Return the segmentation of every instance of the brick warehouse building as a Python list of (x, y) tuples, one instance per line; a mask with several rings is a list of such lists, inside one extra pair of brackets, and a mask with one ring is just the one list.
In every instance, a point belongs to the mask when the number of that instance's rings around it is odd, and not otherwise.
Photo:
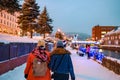
[(94, 26), (92, 29), (92, 40), (97, 41), (104, 37), (105, 34), (111, 31), (117, 27), (113, 26), (101, 26), (97, 25), (98, 26)]
[(4, 11), (0, 11), (0, 33), (4, 33), (16, 35), (20, 35), (20, 30), (17, 26), (19, 25), (16, 23), (18, 19), (17, 17), (19, 16), (19, 13), (15, 12), (14, 14), (11, 14), (3, 10)]
[(102, 41), (101, 45), (102, 43), (101, 48), (110, 50), (115, 51), (116, 51), (120, 52), (120, 26), (117, 26), (119, 27), (115, 27), (117, 28), (111, 31), (104, 35), (106, 36), (103, 38), (102, 37), (101, 43)]
[(118, 27), (114, 30), (113, 30), (106, 34), (104, 38), (103, 39), (104, 43), (102, 44), (107, 45), (119, 45), (120, 47), (120, 27)]

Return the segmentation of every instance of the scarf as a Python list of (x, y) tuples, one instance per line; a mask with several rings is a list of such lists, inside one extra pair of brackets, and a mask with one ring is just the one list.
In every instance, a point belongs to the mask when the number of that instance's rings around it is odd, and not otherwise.
[(42, 62), (46, 62), (48, 58), (48, 57), (45, 51), (45, 48), (41, 47), (36, 47), (32, 52), (35, 57), (36, 55), (36, 59), (37, 57), (39, 61)]

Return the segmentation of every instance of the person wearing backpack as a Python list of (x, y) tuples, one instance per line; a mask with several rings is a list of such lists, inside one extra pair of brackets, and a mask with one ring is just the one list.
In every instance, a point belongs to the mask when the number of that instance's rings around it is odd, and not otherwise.
[(49, 67), (50, 69), (53, 73), (51, 77), (54, 79), (52, 80), (69, 80), (69, 73), (71, 76), (71, 80), (75, 80), (75, 76), (72, 62), (70, 55), (71, 53), (67, 50), (64, 48), (63, 41), (59, 40), (56, 44), (56, 48), (50, 53), (50, 58), (51, 58), (49, 63)]
[(39, 42), (38, 40), (38, 43), (36, 47), (28, 56), (27, 62), (26, 65), (24, 72), (24, 76), (26, 79), (27, 80), (51, 80), (51, 76), (50, 71), (48, 67), (48, 64), (50, 60), (50, 53), (45, 50), (45, 41), (44, 40), (40, 40)]

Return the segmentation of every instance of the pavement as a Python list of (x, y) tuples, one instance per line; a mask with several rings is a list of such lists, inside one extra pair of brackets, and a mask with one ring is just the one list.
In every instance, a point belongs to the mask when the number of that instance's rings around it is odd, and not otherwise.
[(93, 60), (94, 59), (87, 59), (87, 56), (86, 55), (82, 57), (76, 54), (76, 50), (74, 50), (69, 47), (67, 49), (71, 51), (72, 55), (71, 56), (73, 62), (75, 75), (76, 76), (76, 80), (120, 80), (120, 75), (118, 75), (104, 67), (99, 63), (98, 62)]

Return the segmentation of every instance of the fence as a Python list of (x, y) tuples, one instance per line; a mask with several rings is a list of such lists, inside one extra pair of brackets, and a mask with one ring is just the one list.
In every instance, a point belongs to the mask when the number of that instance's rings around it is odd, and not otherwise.
[(119, 64), (116, 60), (106, 59), (108, 58), (103, 58), (102, 65), (109, 69), (110, 70), (111, 70), (117, 74), (119, 74), (120, 76), (120, 62)]
[(18, 66), (26, 62), (27, 56), (27, 55), (31, 50), (32, 52), (32, 50), (36, 45), (36, 43), (10, 43), (8, 44), (0, 44), (0, 69), (1, 67), (0, 71), (0, 75), (12, 69), (13, 69)]

